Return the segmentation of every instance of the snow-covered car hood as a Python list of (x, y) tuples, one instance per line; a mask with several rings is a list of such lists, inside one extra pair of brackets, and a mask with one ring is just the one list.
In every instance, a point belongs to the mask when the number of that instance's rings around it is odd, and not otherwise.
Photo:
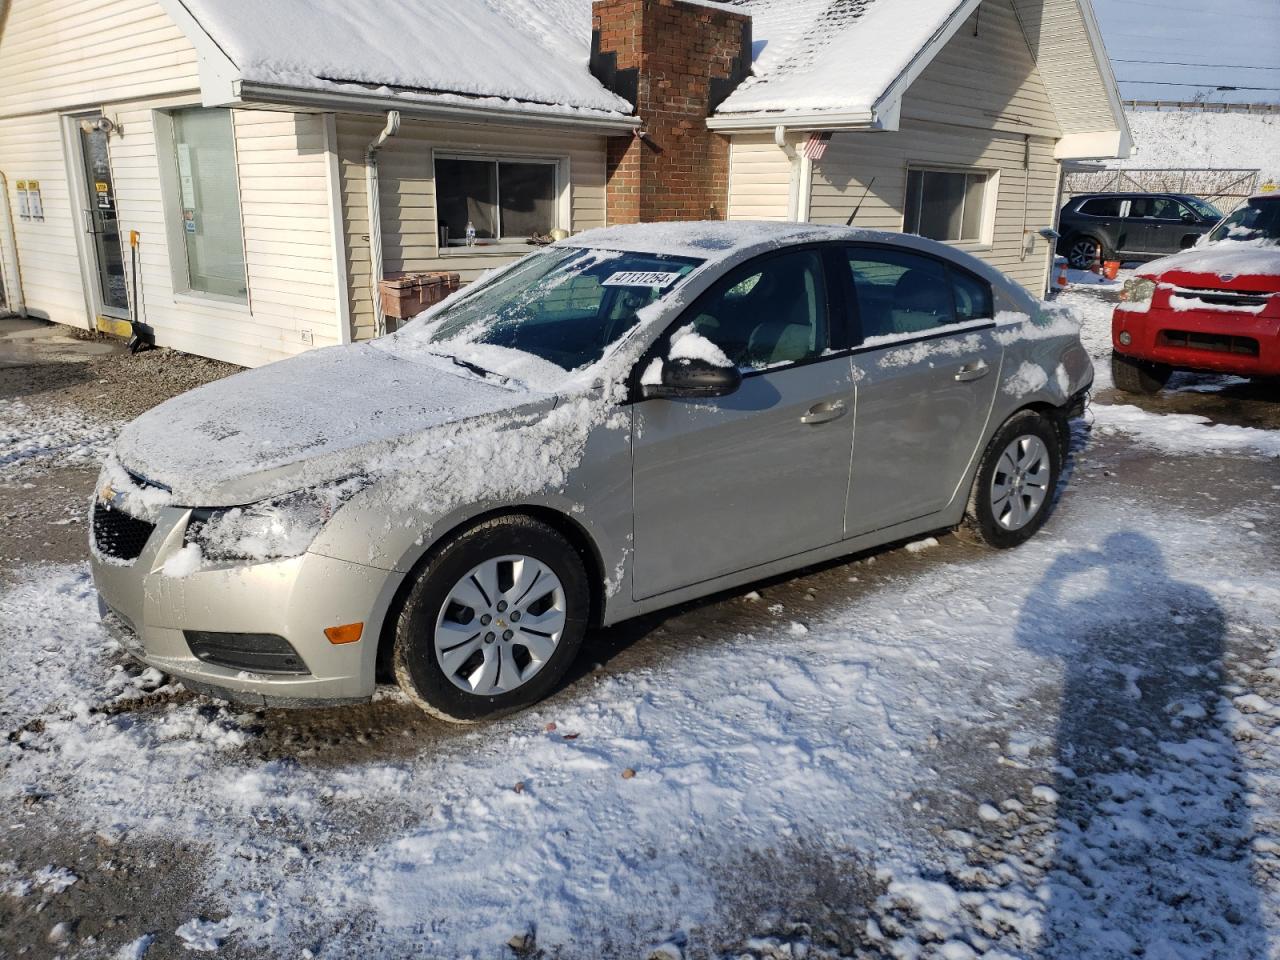
[(1174, 255), (1150, 262), (1137, 271), (1138, 276), (1157, 278), (1173, 273), (1214, 277), (1226, 281), (1243, 279), (1242, 290), (1250, 280), (1262, 282), (1265, 289), (1273, 289), (1280, 277), (1280, 244), (1226, 240), (1218, 243), (1195, 247)]
[(126, 469), (173, 492), (172, 502), (189, 506), (227, 506), (244, 504), (350, 475), (375, 454), (439, 425), (551, 400), (521, 386), (488, 381), (438, 358), (435, 363), (410, 359), (364, 344), (317, 350), (203, 386), (152, 409), (124, 428), (116, 444), (115, 455)]

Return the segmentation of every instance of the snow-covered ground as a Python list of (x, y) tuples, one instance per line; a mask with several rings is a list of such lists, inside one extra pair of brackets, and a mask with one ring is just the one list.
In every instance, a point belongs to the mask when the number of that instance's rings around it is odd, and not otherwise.
[[(627, 651), (536, 709), (506, 720), (423, 740), (365, 736), (357, 711), (338, 728), (358, 744), (335, 759), (282, 747), (271, 729), (308, 721), (214, 705), (129, 664), (98, 626), (93, 590), (83, 565), (52, 564), (12, 572), (0, 590), (8, 668), (0, 677), (0, 806), (14, 831), (33, 821), (119, 852), (134, 843), (193, 852), (202, 877), (185, 916), (165, 929), (124, 923), (120, 940), (78, 945), (79, 956), (140, 956), (163, 937), (192, 951), (323, 957), (416, 955), (490, 958), (537, 955), (561, 957), (890, 957), (907, 959), (1280, 958), (1280, 543), (1274, 535), (1279, 431), (1227, 434), (1194, 418), (1095, 403), (1077, 435), (1073, 477), (1050, 525), (1024, 548), (998, 554), (947, 537), (769, 586), (645, 626), (649, 657)], [(54, 855), (21, 868), (0, 858), (0, 917), (46, 901), (49, 942), (69, 942), (56, 905), (88, 879), (77, 862)], [(94, 450), (101, 428), (35, 409), (5, 418), (44, 440), (8, 435), (6, 450)], [(1077, 285), (1062, 296), (1084, 316), (1083, 338), (1107, 386), (1108, 287)], [(1249, 482), (1202, 492), (1197, 477), (1232, 467)], [(1121, 483), (1116, 474), (1152, 469), (1164, 484)], [(369, 710), (402, 708), (390, 690)]]
[(93, 465), (102, 460), (120, 425), (105, 419), (95, 419), (77, 411), (19, 400), (0, 401), (0, 475), (10, 478), (20, 472), (30, 472), (48, 464)]
[(1131, 157), (1121, 160), (1102, 161), (1100, 165), (1114, 169), (1197, 168), (1259, 169), (1259, 186), (1269, 181), (1280, 184), (1280, 113), (1270, 114), (1217, 113), (1200, 111), (1162, 111), (1144, 110), (1125, 113), (1133, 135), (1134, 147)]

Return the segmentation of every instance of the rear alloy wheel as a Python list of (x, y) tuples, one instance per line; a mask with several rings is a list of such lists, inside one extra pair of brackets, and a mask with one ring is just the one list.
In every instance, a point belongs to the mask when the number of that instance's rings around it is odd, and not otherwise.
[(1151, 363), (1135, 359), (1113, 351), (1111, 359), (1111, 369), (1113, 382), (1116, 388), (1124, 392), (1150, 395), (1159, 392), (1168, 382), (1172, 375), (1172, 368), (1164, 365)]
[(452, 722), (471, 722), (508, 713), (535, 703), (551, 692), (575, 658), (586, 630), (590, 601), (586, 571), (576, 550), (555, 530), (528, 517), (508, 517), (484, 523), (448, 542), (432, 559), (407, 596), (397, 622), (393, 660), (397, 679), (403, 690), (430, 714)]
[(1101, 243), (1092, 237), (1081, 236), (1074, 239), (1069, 246), (1067, 255), (1070, 266), (1078, 270), (1086, 270), (1091, 266), (1105, 259)]
[(989, 445), (978, 470), (967, 516), (968, 526), (986, 543), (999, 549), (1018, 546), (1035, 534), (1048, 518), (1061, 474), (1062, 450), (1060, 432), (1052, 421), (1037, 412), (1028, 410), (1015, 414), (997, 433)]

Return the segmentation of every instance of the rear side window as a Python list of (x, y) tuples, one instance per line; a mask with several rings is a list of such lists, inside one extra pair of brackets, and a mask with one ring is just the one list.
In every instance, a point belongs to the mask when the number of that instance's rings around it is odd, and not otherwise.
[(751, 262), (729, 274), (700, 298), (691, 311), (693, 330), (717, 346), (741, 369), (757, 369), (792, 363), (822, 355), (829, 343), (828, 312), (821, 252), (814, 250), (800, 250)]
[(1089, 216), (1104, 217), (1116, 217), (1120, 216), (1122, 202), (1121, 198), (1095, 198), (1086, 201), (1079, 207), (1079, 212)]
[(947, 268), (941, 261), (898, 250), (853, 248), (847, 251), (854, 285), (863, 340), (879, 337), (925, 333), (956, 322), (955, 301)]
[(985, 282), (973, 275), (953, 267), (950, 272), (955, 292), (957, 321), (962, 323), (984, 319), (993, 318), (992, 294), (991, 287)]

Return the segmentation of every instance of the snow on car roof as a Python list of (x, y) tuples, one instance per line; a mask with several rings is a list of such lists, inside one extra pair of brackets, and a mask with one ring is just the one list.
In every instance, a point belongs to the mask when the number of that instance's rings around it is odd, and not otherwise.
[(232, 60), (244, 80), (295, 88), (348, 91), (352, 85), (413, 91), (422, 98), (457, 103), (459, 96), (503, 99), (543, 109), (614, 115), (631, 114), (631, 105), (605, 88), (589, 71), (591, 19), (589, 0), (381, 0), (374, 6), (329, 0), (185, 0), (187, 8), (202, 28)]
[(788, 243), (826, 240), (891, 238), (898, 240), (900, 236), (862, 229), (775, 221), (700, 221), (696, 222), (650, 223), (613, 226), (587, 231), (561, 242), (567, 246), (669, 254), (717, 262), (745, 250)]

